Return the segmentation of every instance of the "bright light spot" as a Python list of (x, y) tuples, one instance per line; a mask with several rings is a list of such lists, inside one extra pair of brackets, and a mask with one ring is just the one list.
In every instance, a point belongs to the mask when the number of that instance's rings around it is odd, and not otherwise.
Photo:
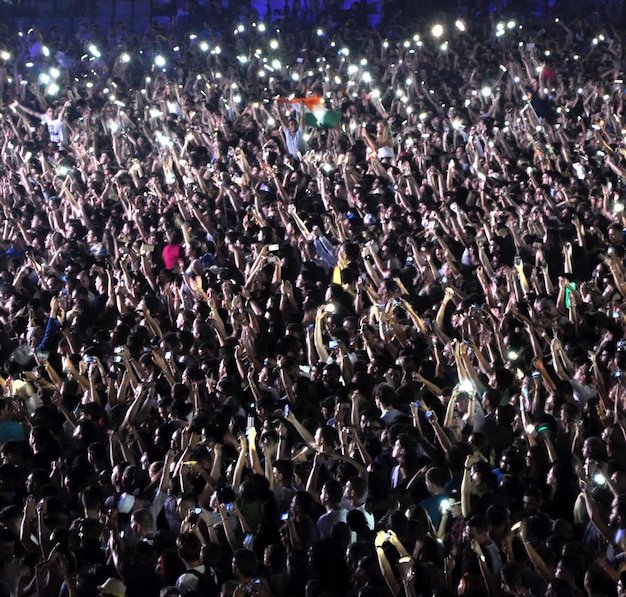
[(277, 40), (276, 39), (272, 39), (271, 41), (270, 39), (270, 47), (272, 50), (276, 50), (279, 46), (279, 44)]
[(241, 55), (237, 57), (237, 59), (241, 64), (245, 64), (249, 61), (248, 60), (247, 56), (243, 55)]
[(376, 88), (372, 90), (371, 93), (372, 98), (376, 99), (380, 98), (380, 90)]
[(440, 24), (435, 24), (432, 28), (431, 32), (433, 37), (438, 38), (442, 36), (444, 30), (442, 25)]
[(345, 47), (341, 49), (339, 53), (344, 56), (349, 56), (350, 52), (349, 48), (348, 48)]
[(90, 53), (93, 57), (97, 58), (101, 57), (101, 54), (98, 48), (94, 44), (90, 44), (88, 47), (89, 54)]
[(262, 32), (262, 33), (266, 31), (266, 27), (265, 23), (261, 23), (263, 22), (259, 23), (257, 28), (258, 30), (258, 31)]
[(49, 57), (50, 55), (50, 51), (48, 47), (46, 46), (42, 46), (42, 53), (45, 57)]
[(279, 70), (282, 68), (282, 64), (281, 63), (278, 59), (274, 59), (273, 61), (272, 59), (271, 65), (275, 70)]
[(458, 30), (462, 32), (465, 32), (466, 30), (466, 26), (464, 22), (462, 20), (458, 19), (457, 21), (456, 19), (455, 25)]
[(372, 78), (370, 73), (366, 71), (362, 75), (362, 80), (363, 82), (368, 84), (371, 82)]
[(368, 62), (366, 58), (362, 58), (360, 61), (360, 65), (362, 66), (366, 66)]
[(516, 25), (516, 22), (513, 20), (511, 20), (507, 22), (507, 28), (510, 29), (514, 29)]
[(408, 40), (405, 40), (403, 43), (403, 47), (405, 48), (409, 48), (411, 44), (412, 43)]
[(166, 63), (166, 59), (161, 55), (157, 55), (154, 60), (154, 64), (158, 67), (160, 68), (164, 67)]
[(321, 36), (325, 34), (324, 33), (322, 29), (318, 28), (316, 32), (317, 36)]
[(405, 80), (405, 84), (408, 88), (412, 83), (412, 79), (410, 77)]
[(41, 84), (46, 85), (50, 83), (50, 76), (45, 73), (41, 73), (39, 76), (39, 80)]
[(358, 66), (352, 64), (348, 66), (347, 71), (348, 74), (353, 75), (357, 73), (359, 69)]
[(197, 35), (192, 33), (192, 34), (189, 35), (189, 39), (191, 40), (195, 40), (197, 37)]
[(120, 61), (123, 63), (129, 63), (131, 59), (130, 55), (128, 53), (124, 52), (125, 53), (122, 53), (120, 57)]
[(491, 96), (492, 95), (492, 91), (491, 87), (487, 86), (484, 86), (481, 90), (481, 95), (485, 98), (487, 98)]
[(50, 95), (56, 95), (60, 90), (59, 86), (54, 82), (52, 82), (49, 86), (46, 92)]
[(458, 387), (460, 391), (467, 392), (474, 392), (475, 390), (473, 383), (469, 380), (467, 379), (459, 383)]
[(118, 123), (114, 121), (112, 121), (109, 126), (112, 133), (116, 133), (119, 129), (120, 128)]
[(6, 61), (10, 59), (11, 55), (10, 53), (5, 50), (0, 53), (0, 57), (1, 59)]

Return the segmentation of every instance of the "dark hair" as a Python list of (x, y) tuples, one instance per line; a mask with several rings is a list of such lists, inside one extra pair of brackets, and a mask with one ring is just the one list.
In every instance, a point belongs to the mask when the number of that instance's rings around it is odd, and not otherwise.
[(199, 538), (195, 534), (187, 532), (188, 533), (180, 533), (176, 540), (177, 553), (184, 562), (188, 563), (199, 560), (200, 558), (201, 549), (202, 545)]
[(239, 549), (234, 552), (233, 559), (233, 569), (238, 569), (240, 574), (244, 578), (252, 578), (257, 574), (258, 568), (258, 560), (256, 555), (253, 551), (246, 549)]

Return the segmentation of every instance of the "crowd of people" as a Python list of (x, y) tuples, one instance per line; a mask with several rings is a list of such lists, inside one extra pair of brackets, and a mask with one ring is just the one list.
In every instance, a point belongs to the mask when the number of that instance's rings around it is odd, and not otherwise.
[(351, 596), (612, 596), (625, 594), (626, 510), (626, 305), (626, 128), (624, 124), (623, 33), (610, 24), (619, 20), (620, 3), (607, 3), (583, 20), (517, 18), (480, 4), (451, 18), (424, 18), (414, 26), (385, 3), (380, 28), (368, 29), (368, 8), (361, 3), (348, 10), (294, 2), (280, 21), (263, 23), (250, 8), (237, 22), (195, 28), (184, 9), (167, 31), (156, 23), (140, 38), (119, 22), (109, 33), (84, 25), (71, 35), (33, 30), (7, 32), (0, 47), (0, 365), (0, 593), (8, 597)]

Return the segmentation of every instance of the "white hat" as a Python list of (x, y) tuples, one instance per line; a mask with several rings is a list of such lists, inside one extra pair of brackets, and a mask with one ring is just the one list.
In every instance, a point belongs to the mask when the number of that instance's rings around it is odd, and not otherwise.
[(134, 507), (136, 499), (134, 495), (124, 492), (118, 500), (117, 504), (117, 508), (118, 512), (123, 513), (130, 513)]
[(102, 592), (109, 595), (113, 595), (115, 597), (125, 597), (126, 593), (126, 587), (120, 579), (110, 577), (100, 586), (97, 588)]

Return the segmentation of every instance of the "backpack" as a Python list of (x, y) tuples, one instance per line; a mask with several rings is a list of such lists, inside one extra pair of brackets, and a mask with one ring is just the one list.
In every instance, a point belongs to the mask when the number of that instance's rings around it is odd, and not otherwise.
[(217, 583), (217, 577), (214, 571), (209, 567), (205, 567), (205, 572), (202, 573), (196, 569), (191, 569), (187, 570), (187, 574), (190, 574), (198, 578), (198, 583), (195, 592), (202, 597), (219, 597), (220, 593), (220, 589)]

